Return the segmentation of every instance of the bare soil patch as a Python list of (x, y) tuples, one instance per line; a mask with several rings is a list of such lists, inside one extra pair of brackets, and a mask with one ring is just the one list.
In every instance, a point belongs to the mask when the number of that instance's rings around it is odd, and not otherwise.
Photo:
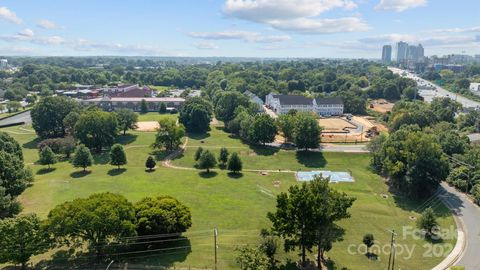
[(159, 123), (156, 121), (141, 121), (143, 122), (138, 122), (137, 125), (138, 126), (136, 130), (139, 131), (156, 131), (157, 128), (159, 128)]

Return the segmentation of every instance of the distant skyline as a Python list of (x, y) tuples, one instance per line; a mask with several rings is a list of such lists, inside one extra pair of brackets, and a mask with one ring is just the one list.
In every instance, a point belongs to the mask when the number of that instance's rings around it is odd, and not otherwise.
[(478, 19), (480, 0), (451, 1), (427, 0), (177, 0), (173, 1), (143, 0), (0, 0), (0, 55), (63, 56), (85, 56), (108, 55), (131, 56), (193, 56), (258, 57), (292, 57), (381, 58), (383, 45), (394, 45), (399, 41), (424, 45), (426, 56), (450, 54), (480, 54), (480, 23)]

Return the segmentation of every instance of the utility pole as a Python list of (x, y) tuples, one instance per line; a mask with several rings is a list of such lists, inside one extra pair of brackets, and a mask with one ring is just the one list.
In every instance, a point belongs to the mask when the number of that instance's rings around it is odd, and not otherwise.
[(215, 264), (214, 269), (216, 270), (217, 268), (217, 237), (218, 233), (217, 228), (214, 228), (214, 261), (215, 259), (214, 266)]
[(394, 270), (395, 256), (395, 236), (397, 235), (394, 230), (390, 231), (391, 230), (386, 230), (391, 233), (391, 248), (389, 256), (388, 266), (387, 270)]

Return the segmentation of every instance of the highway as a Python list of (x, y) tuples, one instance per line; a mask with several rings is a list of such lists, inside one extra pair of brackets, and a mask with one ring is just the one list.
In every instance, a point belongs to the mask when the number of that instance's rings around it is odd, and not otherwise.
[(409, 78), (415, 80), (419, 86), (423, 86), (432, 85), (436, 90), (420, 90), (419, 95), (423, 97), (426, 102), (430, 102), (435, 97), (448, 97), (455, 100), (460, 103), (461, 103), (464, 108), (480, 108), (480, 102), (477, 102), (451, 92), (441, 87), (414, 74), (404, 70), (396, 68), (390, 67), (389, 68), (392, 72), (401, 76)]
[(21, 113), (11, 117), (1, 120), (0, 121), (0, 126), (10, 124), (22, 122), (24, 122), (28, 124), (32, 122), (30, 114), (30, 111), (26, 111), (26, 112)]

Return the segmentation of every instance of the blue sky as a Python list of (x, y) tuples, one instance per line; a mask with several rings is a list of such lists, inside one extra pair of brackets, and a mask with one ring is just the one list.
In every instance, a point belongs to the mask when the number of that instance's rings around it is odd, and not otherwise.
[(301, 57), (379, 58), (382, 44), (393, 44), (400, 40), (424, 45), (426, 55), (440, 55), (454, 53), (480, 54), (480, 23), (478, 16), (480, 1), (476, 0), (243, 0), (38, 0), (0, 0), (0, 55), (71, 55), (75, 56), (96, 55), (192, 56)]

